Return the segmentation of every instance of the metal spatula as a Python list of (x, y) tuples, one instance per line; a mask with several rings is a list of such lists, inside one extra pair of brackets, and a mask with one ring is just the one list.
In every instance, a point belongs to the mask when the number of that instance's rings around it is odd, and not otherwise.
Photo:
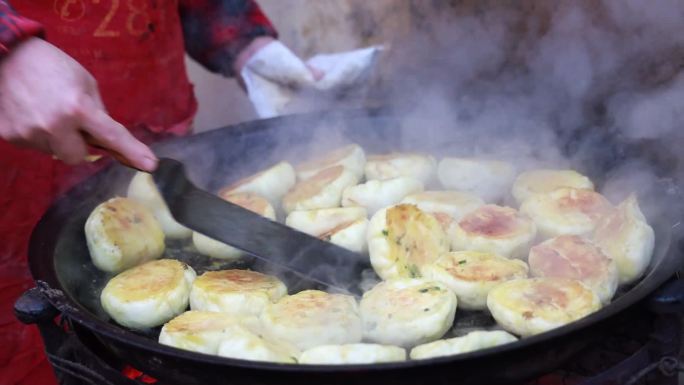
[(167, 204), (174, 218), (180, 223), (195, 231), (244, 251), (278, 268), (294, 273), (303, 279), (335, 290), (354, 293), (358, 291), (355, 285), (359, 279), (359, 264), (363, 257), (348, 250), (277, 223), (196, 187), (186, 176), (184, 164), (176, 160), (161, 157), (157, 170), (152, 174), (157, 186)]

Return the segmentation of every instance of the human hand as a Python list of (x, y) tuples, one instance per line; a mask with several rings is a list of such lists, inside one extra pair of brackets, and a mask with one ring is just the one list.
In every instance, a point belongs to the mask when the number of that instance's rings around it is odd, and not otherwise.
[(95, 79), (76, 61), (52, 45), (38, 38), (32, 38), (22, 43), (0, 62), (0, 137), (14, 144), (38, 149), (54, 155), (68, 164), (75, 164), (84, 160), (87, 154), (87, 142), (108, 150), (134, 167), (150, 172), (156, 168), (157, 158), (149, 148), (130, 134), (126, 128), (108, 115), (101, 100)]
[[(237, 57), (234, 63), (234, 72), (239, 75), (244, 67), (250, 59), (262, 49), (277, 40), (269, 36), (256, 37), (248, 46), (243, 49)], [(306, 68), (307, 68), (316, 82), (325, 76), (322, 71), (310, 65), (305, 63)]]

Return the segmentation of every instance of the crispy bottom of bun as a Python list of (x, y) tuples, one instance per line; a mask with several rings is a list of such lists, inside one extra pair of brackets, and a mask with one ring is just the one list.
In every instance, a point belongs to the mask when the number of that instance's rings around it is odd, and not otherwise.
[(424, 212), (412, 205), (402, 204), (380, 210), (372, 218), (369, 224), (367, 237), (371, 264), (376, 273), (383, 279), (398, 278), (420, 277), (420, 267), (433, 262), (441, 255), (449, 251), (449, 238), (440, 223), (433, 215)]
[(342, 166), (338, 165), (323, 170), (305, 180), (298, 183), (283, 197), (282, 204), (284, 210), (288, 213), (299, 210), (306, 210), (321, 209), (339, 207), (344, 189), (354, 185), (358, 182), (358, 177), (350, 171), (346, 169)]
[(483, 310), (487, 308), (486, 303), (488, 293), (495, 287), (503, 282), (514, 279), (527, 278), (529, 268), (525, 262), (518, 260), (505, 258), (493, 253), (470, 251), (444, 253), (436, 262), (422, 267), (421, 271), (424, 278), (444, 283), (457, 295), (460, 309)]
[(280, 162), (251, 176), (238, 181), (233, 184), (222, 189), (218, 194), (222, 196), (229, 194), (248, 192), (254, 193), (267, 199), (273, 205), (279, 204), (281, 199), (296, 183), (296, 176), (295, 171), (291, 164), (284, 162)]
[(162, 259), (143, 264), (120, 273), (109, 281), (101, 293), (101, 302), (104, 309), (118, 324), (131, 328), (142, 330), (160, 325), (181, 313), (187, 308), (191, 286), (196, 275), (193, 269), (186, 264), (176, 260)]
[(113, 198), (97, 206), (90, 214), (85, 225), (85, 233), (88, 249), (94, 265), (99, 269), (106, 272), (117, 273), (142, 263), (161, 257), (165, 249), (164, 234), (160, 226), (151, 211), (136, 201), (126, 198)]
[(330, 152), (325, 156), (318, 159), (314, 159), (302, 164), (297, 167), (297, 173), (300, 180), (305, 180), (313, 176), (324, 169), (334, 166), (341, 165), (353, 173), (359, 178), (363, 176), (366, 159), (364, 151), (359, 145), (353, 144), (336, 149)]
[(457, 299), (455, 294), (442, 283), (421, 279), (394, 279), (379, 283), (372, 289), (364, 294), (360, 306), (364, 329), (364, 338), (373, 342), (404, 347), (410, 347), (437, 339), (443, 336), (452, 325), (457, 307)]
[(582, 318), (600, 309), (601, 305), (599, 298), (592, 290), (579, 281), (560, 278), (532, 278), (507, 281), (496, 287), (490, 291), (487, 301), (488, 308), (498, 324), (511, 333), (521, 336), (529, 336), (545, 332), (562, 326)]
[(484, 205), (464, 216), (450, 231), (451, 245), (453, 250), (471, 250), (495, 253), (508, 258), (526, 259), (530, 247), (536, 236), (537, 228), (533, 221), (513, 208), (494, 205)]
[(528, 216), (536, 223), (539, 235), (544, 239), (551, 238), (562, 235), (571, 235), (590, 236), (600, 218), (613, 210), (612, 205), (601, 195), (591, 190), (562, 187), (549, 193), (543, 193), (532, 195), (521, 204), (520, 211)]
[(222, 270), (205, 272), (194, 281), (190, 297), (190, 306), (194, 310), (221, 312), (238, 316), (258, 316), (268, 304), (275, 302), (287, 294), (287, 290), (284, 284), (276, 277), (248, 270)]
[(306, 290), (293, 295), (284, 297), (276, 303), (267, 305), (260, 318), (266, 333), (274, 339), (283, 340), (303, 350), (322, 345), (356, 343), (361, 341), (362, 334), (360, 317), (356, 300), (350, 296), (338, 294), (332, 294), (315, 290)]
[(546, 241), (532, 248), (529, 257), (529, 264), (532, 275), (538, 277), (558, 277), (579, 280), (592, 289), (598, 296), (603, 304), (609, 303), (616, 291), (618, 284), (618, 273), (616, 263), (604, 254), (599, 248), (590, 241), (577, 236), (560, 236)]

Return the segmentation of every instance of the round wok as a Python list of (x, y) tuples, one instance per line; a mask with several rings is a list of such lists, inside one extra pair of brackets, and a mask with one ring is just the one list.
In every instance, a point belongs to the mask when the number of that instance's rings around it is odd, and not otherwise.
[[(507, 345), (455, 356), (418, 361), (370, 365), (324, 366), (285, 365), (229, 359), (185, 351), (157, 344), (154, 330), (148, 334), (132, 332), (110, 321), (99, 305), (99, 293), (108, 277), (94, 267), (90, 261), (83, 229), (86, 218), (94, 207), (109, 197), (124, 195), (132, 171), (117, 165), (108, 168), (74, 188), (52, 206), (34, 230), (29, 251), (30, 267), (35, 280), (45, 282), (41, 287), (53, 306), (78, 326), (97, 336), (103, 348), (133, 366), (163, 381), (186, 384), (311, 384), (388, 383), (485, 384), (510, 383), (527, 379), (552, 370), (611, 328), (618, 318), (641, 309), (641, 304), (672, 275), (681, 256), (678, 241), (676, 210), (649, 220), (656, 232), (656, 251), (648, 273), (636, 284), (622, 291), (612, 303), (594, 314), (566, 326)], [(429, 151), (437, 157), (453, 153), (467, 155), (468, 147), (463, 145), (465, 128), (441, 132), (437, 147), (430, 136), (398, 134), (399, 120), (378, 111), (350, 111), (333, 113), (301, 115), (249, 122), (159, 144), (155, 149), (158, 154), (174, 157), (185, 162), (190, 175), (198, 185), (214, 191), (226, 184), (283, 159), (298, 159), (312, 148), (322, 150), (339, 145), (339, 140), (329, 140), (331, 133), (362, 145), (368, 154), (396, 150)], [(613, 136), (606, 134), (591, 139), (603, 149), (584, 154), (575, 166), (601, 184), (601, 177), (631, 157), (635, 147)], [(658, 199), (676, 200), (677, 190), (657, 187)], [(577, 137), (560, 144), (571, 153)], [(471, 137), (482, 139), (493, 133), (471, 131)], [(656, 160), (656, 168), (666, 175), (668, 170)], [(513, 131), (496, 134), (515, 138)]]

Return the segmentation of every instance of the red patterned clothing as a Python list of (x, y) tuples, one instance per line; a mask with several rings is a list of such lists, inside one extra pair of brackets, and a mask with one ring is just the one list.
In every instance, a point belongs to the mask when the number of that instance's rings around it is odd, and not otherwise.
[[(104, 104), (112, 117), (126, 126), (137, 136), (148, 143), (170, 135), (187, 134), (197, 106), (185, 69), (184, 55), (186, 51), (211, 70), (231, 76), (234, 58), (255, 37), (276, 33), (255, 2), (246, 0), (14, 0), (12, 9), (6, 1), (0, 0), (0, 59), (25, 38), (40, 35), (74, 58), (96, 78)], [(44, 211), (61, 190), (93, 172), (93, 165), (71, 168), (38, 151), (16, 148), (0, 139), (0, 280), (0, 385), (50, 385), (56, 382), (45, 357), (36, 328), (22, 326), (12, 315), (12, 306), (17, 296), (33, 285), (27, 266), (26, 254), (30, 233)]]
[(24, 18), (20, 16), (8, 5), (6, 1), (0, 1), (0, 55), (5, 55), (17, 44), (26, 38), (42, 34), (43, 30), (40, 24), (29, 19)]
[[(277, 36), (276, 30), (254, 0), (180, 0), (179, 8), (185, 41), (185, 49), (192, 57), (212, 71), (220, 72), (226, 75), (233, 75), (232, 63), (237, 55), (255, 36)], [(41, 34), (42, 28), (40, 24), (17, 14), (6, 1), (0, 0), (0, 55), (5, 54), (17, 43), (27, 37)]]
[(260, 36), (276, 36), (276, 32), (272, 25), (255, 1), (241, 0), (180, 0), (180, 11), (184, 34), (186, 51), (195, 59), (212, 71), (231, 76), (233, 72), (232, 64), (239, 53), (253, 38)]

